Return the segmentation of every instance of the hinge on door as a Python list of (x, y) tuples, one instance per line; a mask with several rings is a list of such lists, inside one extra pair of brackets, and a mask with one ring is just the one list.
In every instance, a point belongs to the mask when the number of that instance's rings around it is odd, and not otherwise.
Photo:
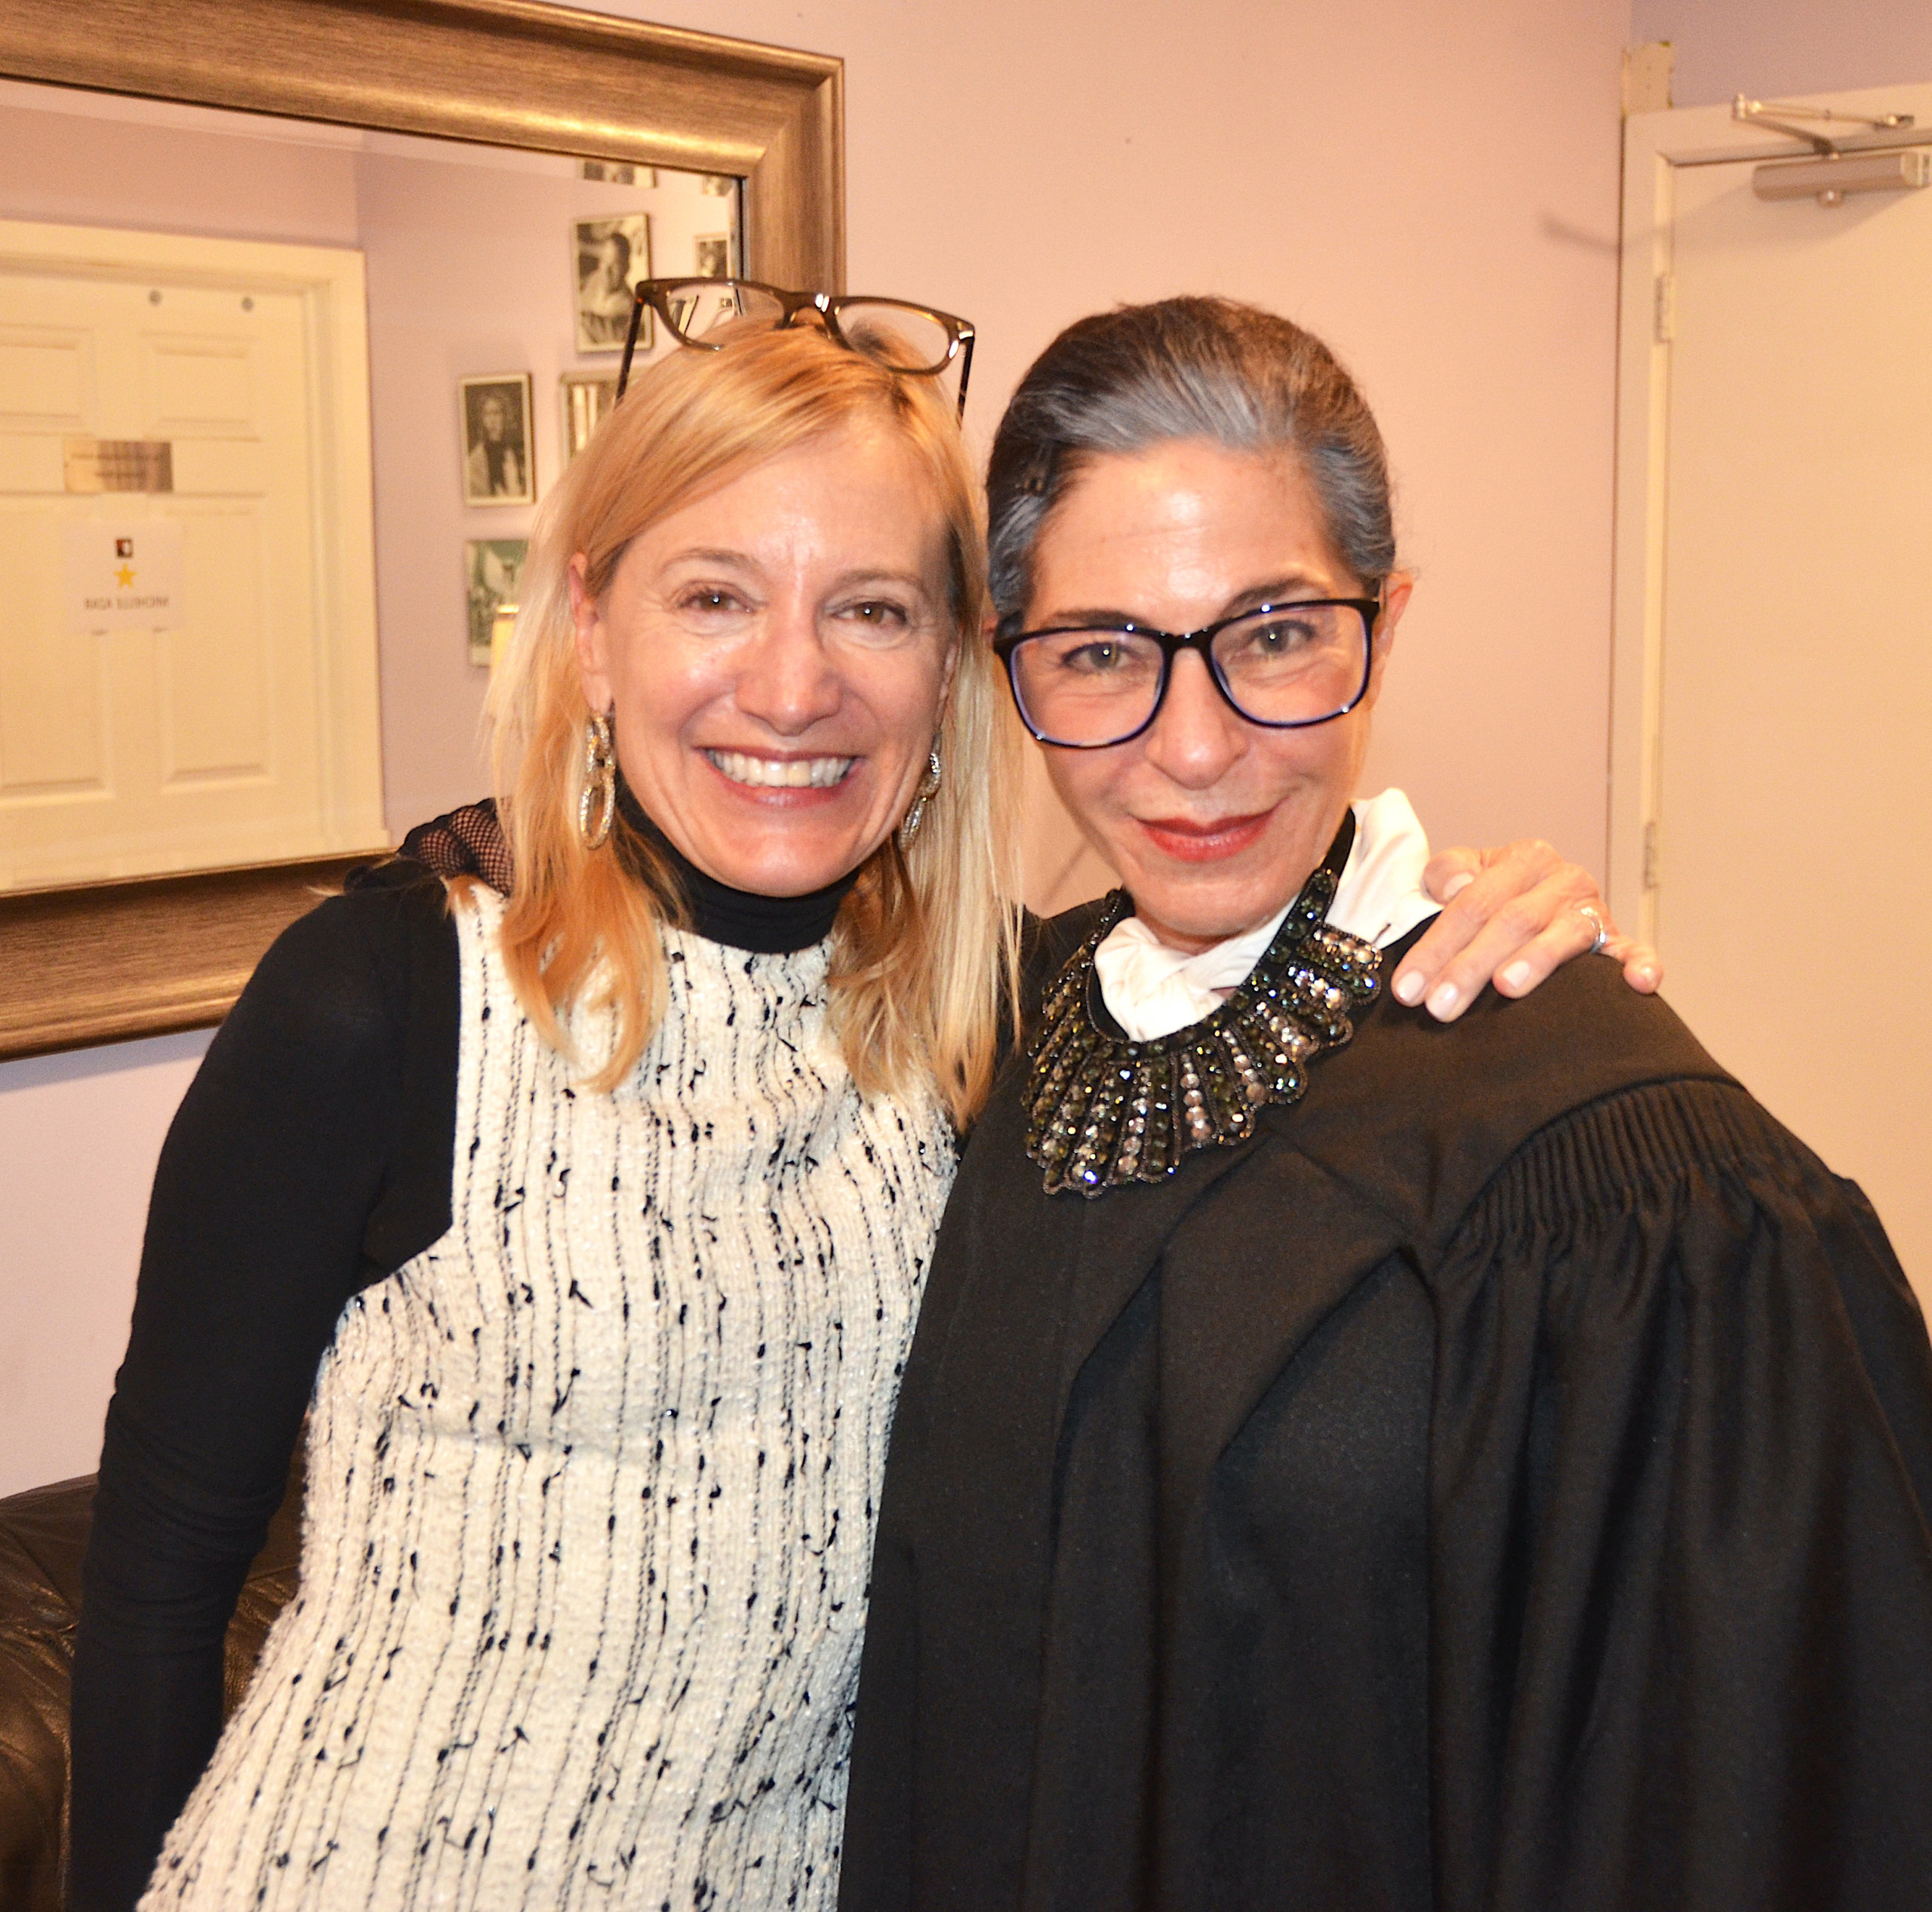
[(1674, 273), (1668, 272), (1660, 274), (1654, 282), (1654, 340), (1658, 344), (1670, 343), (1674, 338), (1676, 314), (1676, 283)]
[(1654, 892), (1660, 887), (1660, 866), (1658, 825), (1654, 819), (1644, 824), (1643, 833), (1642, 887), (1646, 892)]

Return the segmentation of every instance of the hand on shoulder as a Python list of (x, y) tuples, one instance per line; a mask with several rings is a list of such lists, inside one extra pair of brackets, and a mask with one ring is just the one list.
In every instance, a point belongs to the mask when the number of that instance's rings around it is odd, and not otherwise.
[(1595, 951), (1619, 962), (1627, 985), (1642, 994), (1654, 993), (1662, 981), (1663, 965), (1654, 949), (1623, 935), (1614, 922), (1595, 879), (1582, 866), (1564, 859), (1546, 841), (1527, 838), (1487, 850), (1455, 847), (1435, 853), (1424, 873), (1427, 890), (1445, 906), (1399, 967), (1391, 983), (1396, 999), (1411, 1007), (1422, 1004), (1440, 1021), (1454, 1021), (1489, 983), (1506, 997), (1527, 996), (1564, 963)]

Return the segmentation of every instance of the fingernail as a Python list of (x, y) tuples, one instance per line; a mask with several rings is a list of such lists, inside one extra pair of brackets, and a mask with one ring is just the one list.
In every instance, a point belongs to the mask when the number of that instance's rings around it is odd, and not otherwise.
[(1417, 972), (1404, 972), (1395, 982), (1394, 992), (1398, 1001), (1407, 1006), (1413, 1007), (1422, 999), (1425, 988), (1424, 978)]
[(1500, 973), (1499, 979), (1513, 989), (1520, 989), (1529, 982), (1531, 973), (1530, 967), (1526, 962), (1519, 961), (1509, 964)]
[(1451, 901), (1474, 881), (1473, 875), (1467, 871), (1460, 871), (1448, 880), (1444, 887), (1444, 901)]
[(1440, 1018), (1445, 1017), (1454, 1010), (1460, 1001), (1460, 993), (1454, 985), (1446, 982), (1439, 985), (1429, 999), (1429, 1007), (1432, 1013)]

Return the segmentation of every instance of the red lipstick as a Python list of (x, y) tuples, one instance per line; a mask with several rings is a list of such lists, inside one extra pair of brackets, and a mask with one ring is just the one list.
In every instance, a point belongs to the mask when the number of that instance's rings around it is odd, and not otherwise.
[(1183, 862), (1206, 862), (1230, 858), (1248, 849), (1258, 840), (1272, 813), (1272, 810), (1245, 816), (1229, 816), (1204, 821), (1185, 818), (1135, 819), (1158, 851)]

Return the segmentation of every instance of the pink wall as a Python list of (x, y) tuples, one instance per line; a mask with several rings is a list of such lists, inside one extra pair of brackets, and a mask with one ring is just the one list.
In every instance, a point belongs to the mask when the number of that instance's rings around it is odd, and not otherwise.
[(1727, 103), (1740, 92), (1764, 100), (1932, 80), (1932, 9), (1922, 0), (1860, 0), (1850, 5), (1800, 5), (1788, 0), (1633, 0), (1631, 37), (1633, 41), (1669, 41), (1675, 49), (1672, 101), (1679, 106)]

